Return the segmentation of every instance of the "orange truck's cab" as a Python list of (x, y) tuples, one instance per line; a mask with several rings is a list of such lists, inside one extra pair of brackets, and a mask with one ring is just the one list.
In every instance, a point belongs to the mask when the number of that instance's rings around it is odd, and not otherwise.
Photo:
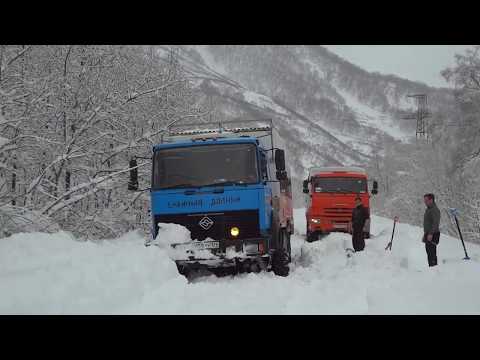
[[(320, 167), (309, 169), (309, 176), (303, 183), (303, 191), (306, 195), (306, 204), (307, 241), (317, 240), (319, 235), (327, 234), (331, 232), (351, 232), (351, 221), (355, 198), (358, 194), (361, 198), (364, 206), (370, 211), (370, 196), (368, 186), (368, 179), (366, 171), (357, 167)], [(367, 220), (364, 229), (365, 237), (370, 238), (370, 220)], [(378, 190), (378, 185), (376, 181), (373, 182), (372, 194), (377, 194)]]

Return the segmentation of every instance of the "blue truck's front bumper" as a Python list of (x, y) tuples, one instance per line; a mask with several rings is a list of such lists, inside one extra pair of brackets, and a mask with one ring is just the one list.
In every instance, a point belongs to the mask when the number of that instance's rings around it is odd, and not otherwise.
[[(220, 247), (210, 250), (201, 250), (189, 249), (185, 251), (185, 256), (181, 258), (176, 258), (175, 261), (181, 272), (181, 268), (187, 268), (191, 269), (200, 268), (211, 268), (248, 266), (257, 264), (263, 269), (268, 266), (270, 255), (268, 246), (269, 238), (264, 237), (260, 238), (238, 239), (233, 240), (228, 239), (217, 241), (213, 240), (208, 242), (218, 242)], [(184, 248), (188, 248), (191, 243), (175, 244), (171, 245), (173, 249), (180, 247)]]

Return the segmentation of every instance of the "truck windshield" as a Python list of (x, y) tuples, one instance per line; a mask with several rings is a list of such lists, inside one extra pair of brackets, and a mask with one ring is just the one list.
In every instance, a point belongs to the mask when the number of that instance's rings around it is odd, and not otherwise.
[(367, 186), (366, 179), (362, 178), (333, 177), (323, 178), (316, 177), (318, 178), (314, 178), (312, 183), (315, 193), (334, 193), (338, 192), (343, 193), (367, 193)]
[(258, 183), (258, 175), (256, 149), (255, 144), (224, 144), (220, 145), (207, 145), (164, 149), (156, 152), (154, 156), (153, 167), (153, 181), (152, 188), (157, 189), (195, 187), (214, 185), (234, 185)]

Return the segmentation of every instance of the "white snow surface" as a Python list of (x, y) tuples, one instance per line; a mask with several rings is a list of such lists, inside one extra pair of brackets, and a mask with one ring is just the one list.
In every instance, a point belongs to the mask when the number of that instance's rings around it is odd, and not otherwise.
[[(314, 243), (306, 243), (304, 239), (305, 220), (304, 209), (295, 209), (296, 233), (292, 238), (293, 263), (288, 278), (278, 277), (270, 272), (223, 277), (207, 276), (197, 278), (190, 283), (179, 274), (165, 247), (144, 246), (145, 238), (135, 231), (114, 240), (80, 242), (65, 232), (18, 234), (0, 240), (0, 314), (480, 314), (480, 246), (466, 243), (471, 260), (463, 260), (463, 249), (459, 240), (442, 234), (439, 246), (439, 267), (428, 268), (424, 246), (421, 240), (422, 228), (401, 223), (397, 225), (392, 251), (383, 250), (390, 239), (393, 224), (392, 220), (372, 215), (372, 238), (366, 240), (366, 250), (347, 259), (344, 248), (352, 246), (349, 234), (334, 233)], [(163, 227), (158, 240), (167, 243), (184, 242), (189, 232), (177, 226)]]
[(362, 103), (354, 96), (345, 90), (335, 86), (337, 92), (343, 97), (347, 106), (354, 111), (357, 117), (357, 120), (364, 125), (370, 126), (383, 131), (394, 138), (403, 142), (408, 142), (409, 136), (395, 124), (391, 116)]
[(243, 94), (245, 101), (253, 104), (261, 108), (274, 110), (276, 112), (283, 115), (289, 115), (289, 113), (282, 107), (273, 102), (274, 101), (270, 98), (261, 94), (251, 91), (244, 91)]
[(228, 72), (225, 70), (224, 66), (215, 61), (213, 56), (209, 50), (208, 49), (208, 45), (196, 45), (198, 46), (193, 46), (200, 54), (208, 67), (212, 69), (220, 74), (225, 76)]

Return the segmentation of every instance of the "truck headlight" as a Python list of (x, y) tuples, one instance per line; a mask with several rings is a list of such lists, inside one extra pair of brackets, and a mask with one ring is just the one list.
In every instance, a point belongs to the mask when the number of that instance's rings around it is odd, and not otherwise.
[(239, 235), (239, 231), (238, 227), (233, 227), (230, 229), (230, 233), (233, 237), (237, 237)]
[(321, 220), (319, 219), (314, 219), (312, 218), (311, 220), (312, 222), (317, 224), (321, 222)]

